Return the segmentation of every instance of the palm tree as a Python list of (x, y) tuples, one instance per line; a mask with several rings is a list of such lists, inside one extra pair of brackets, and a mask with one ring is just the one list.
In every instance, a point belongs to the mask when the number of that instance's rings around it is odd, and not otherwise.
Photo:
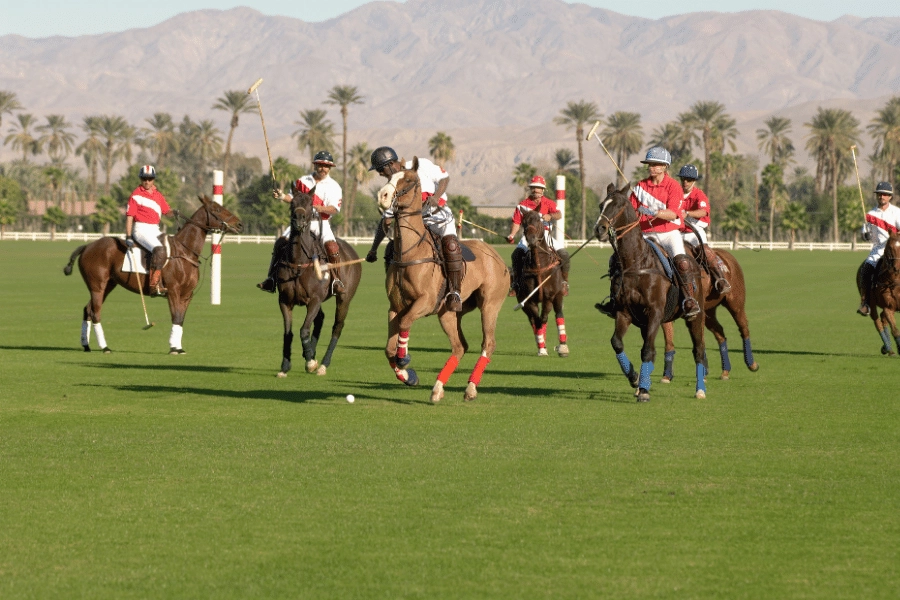
[(150, 127), (141, 129), (142, 138), (148, 149), (156, 154), (155, 164), (158, 169), (163, 167), (169, 155), (178, 151), (178, 138), (172, 117), (167, 113), (155, 113), (151, 119), (145, 119)]
[(722, 151), (727, 141), (734, 152), (735, 146), (733, 141), (737, 136), (738, 132), (735, 125), (735, 121), (725, 112), (725, 105), (715, 101), (697, 101), (688, 112), (681, 115), (681, 122), (687, 127), (699, 133), (699, 137), (704, 149), (704, 178), (708, 183), (710, 171), (710, 154), (714, 151)]
[(764, 122), (767, 128), (761, 128), (756, 131), (759, 149), (765, 152), (769, 157), (771, 163), (784, 167), (790, 162), (794, 151), (792, 140), (786, 135), (791, 132), (792, 121), (784, 117), (772, 116)]
[(438, 132), (428, 141), (430, 154), (437, 164), (443, 168), (446, 163), (455, 160), (455, 146), (450, 136), (443, 132)]
[(89, 199), (93, 202), (96, 197), (97, 173), (99, 162), (99, 158), (102, 154), (104, 150), (104, 145), (100, 137), (101, 132), (100, 121), (100, 117), (96, 116), (88, 116), (83, 119), (82, 128), (88, 136), (75, 150), (77, 155), (82, 155), (88, 170), (89, 184)]
[(255, 108), (251, 101), (251, 96), (242, 90), (227, 90), (222, 97), (218, 98), (212, 108), (225, 111), (231, 113), (230, 128), (225, 148), (225, 152), (223, 162), (223, 190), (228, 181), (228, 170), (231, 151), (231, 147), (234, 131), (239, 123), (239, 114), (244, 113), (252, 112)]
[(105, 174), (104, 194), (109, 196), (111, 173), (115, 165), (122, 157), (123, 152), (122, 145), (122, 140), (130, 126), (122, 116), (101, 115), (97, 120), (98, 135), (103, 145), (102, 157)]
[(66, 223), (67, 215), (58, 206), (49, 206), (41, 219), (50, 226), (51, 240), (55, 240), (57, 228), (62, 226)]
[(733, 232), (733, 239), (736, 245), (738, 243), (740, 234), (752, 228), (752, 218), (750, 209), (744, 202), (733, 202), (726, 207), (724, 213), (724, 217), (720, 223), (720, 227), (723, 232)]
[(795, 235), (797, 231), (806, 229), (809, 225), (809, 220), (805, 206), (799, 202), (790, 202), (782, 212), (780, 224), (781, 228), (789, 230), (789, 249), (792, 250), (795, 240)]
[[(616, 161), (620, 170), (624, 171), (625, 163), (629, 157), (639, 152), (643, 144), (643, 130), (641, 124), (641, 114), (619, 111), (614, 113), (607, 118), (606, 125), (601, 134), (605, 146), (612, 152), (616, 153)], [(616, 177), (617, 185), (621, 176), (617, 173)]]
[(15, 92), (0, 90), (0, 126), (2, 126), (2, 115), (5, 113), (12, 114), (12, 111), (17, 110), (22, 110), (23, 106), (19, 103)]
[(346, 198), (345, 217), (344, 223), (345, 231), (349, 231), (350, 221), (354, 217), (356, 196), (358, 192), (359, 187), (368, 182), (373, 176), (373, 172), (369, 170), (369, 161), (372, 151), (364, 141), (352, 147), (348, 154), (347, 171), (348, 171), (350, 191)]
[(513, 171), (513, 176), (512, 183), (513, 183), (522, 187), (526, 190), (527, 195), (528, 185), (533, 177), (537, 174), (537, 168), (530, 164), (523, 162), (516, 166)]
[(823, 188), (831, 187), (833, 203), (833, 234), (834, 242), (839, 242), (839, 227), (837, 186), (844, 179), (852, 168), (851, 145), (862, 145), (859, 141), (860, 132), (859, 128), (860, 122), (848, 111), (841, 109), (824, 109), (820, 107), (809, 123), (804, 124), (810, 131), (806, 147), (817, 163), (817, 182), (820, 173), (824, 183)]
[(352, 104), (362, 104), (364, 99), (358, 92), (357, 86), (335, 86), (328, 92), (328, 99), (324, 101), (325, 104), (336, 105), (340, 106), (343, 126), (342, 147), (342, 174), (343, 178), (342, 183), (346, 186), (348, 173), (347, 160), (347, 143), (348, 121), (348, 106)]
[(36, 127), (37, 130), (45, 134), (40, 139), (41, 144), (47, 148), (47, 152), (51, 160), (55, 164), (61, 164), (72, 152), (75, 139), (74, 134), (67, 130), (73, 125), (69, 124), (63, 115), (47, 115), (47, 124)]
[(671, 154), (674, 162), (679, 162), (683, 159), (690, 157), (694, 143), (699, 141), (696, 135), (691, 128), (685, 125), (685, 117), (683, 114), (678, 120), (669, 122), (659, 127), (652, 132), (651, 137), (648, 143), (649, 147), (660, 146), (667, 149)]
[(13, 128), (4, 140), (4, 145), (10, 144), (13, 150), (21, 150), (23, 163), (27, 161), (27, 157), (29, 153), (36, 156), (40, 154), (42, 150), (41, 140), (32, 133), (31, 129), (36, 123), (35, 117), (31, 114), (25, 114), (21, 113), (17, 115), (18, 127)]
[(301, 120), (294, 122), (302, 127), (291, 135), (297, 138), (298, 148), (301, 152), (305, 149), (309, 149), (311, 163), (315, 153), (319, 151), (331, 151), (335, 148), (332, 138), (334, 134), (334, 125), (328, 120), (326, 111), (321, 109), (300, 110)]
[(582, 199), (581, 208), (581, 227), (580, 231), (582, 240), (586, 237), (586, 219), (587, 189), (585, 183), (586, 176), (585, 171), (583, 150), (584, 130), (585, 124), (598, 120), (602, 116), (594, 103), (583, 100), (577, 102), (568, 102), (566, 108), (561, 110), (560, 115), (554, 119), (554, 122), (569, 129), (574, 129), (578, 148), (579, 172)]
[(881, 167), (880, 177), (888, 181), (892, 181), (897, 166), (900, 161), (900, 97), (892, 97), (881, 110), (880, 109), (867, 127), (868, 132), (875, 140), (875, 146), (874, 150), (876, 159)]
[(557, 166), (556, 171), (557, 174), (563, 174), (570, 173), (574, 175), (578, 173), (576, 167), (577, 163), (575, 154), (568, 148), (561, 148), (556, 150), (554, 157)]
[(783, 197), (785, 187), (783, 179), (783, 168), (778, 163), (772, 162), (765, 167), (762, 172), (762, 183), (768, 192), (769, 200), (769, 243), (773, 242), (775, 218), (775, 211), (780, 199)]
[(209, 164), (212, 158), (220, 154), (222, 150), (222, 141), (221, 131), (217, 129), (211, 120), (204, 120), (199, 122), (193, 132), (192, 146), (195, 152), (199, 167), (196, 171), (195, 175), (197, 179), (197, 190), (203, 189), (203, 179), (209, 169)]

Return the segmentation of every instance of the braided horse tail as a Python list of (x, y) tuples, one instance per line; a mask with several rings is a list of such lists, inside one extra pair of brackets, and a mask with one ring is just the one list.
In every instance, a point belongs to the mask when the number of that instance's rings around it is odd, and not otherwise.
[(72, 274), (73, 268), (74, 263), (78, 257), (82, 254), (87, 246), (87, 243), (77, 248), (71, 255), (68, 264), (64, 267), (63, 271), (64, 275), (68, 276)]

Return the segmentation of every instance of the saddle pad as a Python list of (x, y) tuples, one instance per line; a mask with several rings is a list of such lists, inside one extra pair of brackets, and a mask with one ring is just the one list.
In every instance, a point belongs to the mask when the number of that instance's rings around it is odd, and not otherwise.
[(645, 238), (645, 239), (654, 251), (660, 261), (669, 280), (674, 282), (674, 272), (671, 263), (669, 259), (655, 241)]
[(147, 272), (143, 265), (142, 254), (143, 252), (141, 248), (136, 246), (125, 253), (122, 267), (122, 271), (127, 273), (134, 272), (142, 274), (146, 274)]
[(464, 242), (460, 243), (462, 257), (464, 262), (474, 262), (476, 259), (476, 257), (470, 248), (469, 248)]

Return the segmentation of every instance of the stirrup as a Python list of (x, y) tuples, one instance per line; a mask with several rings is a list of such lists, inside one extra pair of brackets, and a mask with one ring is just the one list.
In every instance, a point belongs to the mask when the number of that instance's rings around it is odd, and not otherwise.
[[(696, 299), (690, 298), (685, 298), (682, 303), (682, 307), (683, 315), (686, 321), (690, 321), (691, 320), (700, 314), (700, 309), (699, 304)], [(694, 303), (694, 310), (689, 311), (686, 307), (689, 301)]]
[(163, 297), (167, 296), (167, 289), (161, 285), (157, 285), (152, 291), (151, 289), (150, 297)]
[(346, 288), (342, 281), (334, 277), (332, 281), (331, 290), (332, 294), (336, 294), (344, 292)]
[(609, 296), (601, 303), (595, 304), (595, 308), (600, 312), (605, 315), (611, 318), (616, 318), (617, 312), (615, 302), (611, 296)]
[(262, 282), (257, 284), (257, 288), (269, 293), (275, 293), (277, 290), (277, 285), (273, 278), (268, 278)]
[(445, 298), (447, 309), (453, 312), (461, 312), (462, 308), (462, 304), (461, 297), (459, 293), (454, 291), (447, 294)]
[(730, 292), (732, 288), (729, 282), (725, 278), (721, 278), (716, 280), (714, 286), (716, 290), (720, 295), (724, 295)]

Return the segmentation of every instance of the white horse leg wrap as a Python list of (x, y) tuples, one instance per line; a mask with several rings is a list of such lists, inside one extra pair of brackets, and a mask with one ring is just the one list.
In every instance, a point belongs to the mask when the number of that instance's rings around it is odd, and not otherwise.
[(81, 339), (81, 346), (89, 346), (90, 340), (91, 326), (92, 324), (90, 320), (86, 320), (82, 322)]
[(182, 326), (178, 325), (173, 325), (170, 336), (169, 341), (170, 348), (181, 349), (182, 347), (182, 338), (183, 330)]
[(107, 343), (105, 337), (102, 326), (99, 322), (93, 325), (99, 347), (102, 349), (107, 347)]

